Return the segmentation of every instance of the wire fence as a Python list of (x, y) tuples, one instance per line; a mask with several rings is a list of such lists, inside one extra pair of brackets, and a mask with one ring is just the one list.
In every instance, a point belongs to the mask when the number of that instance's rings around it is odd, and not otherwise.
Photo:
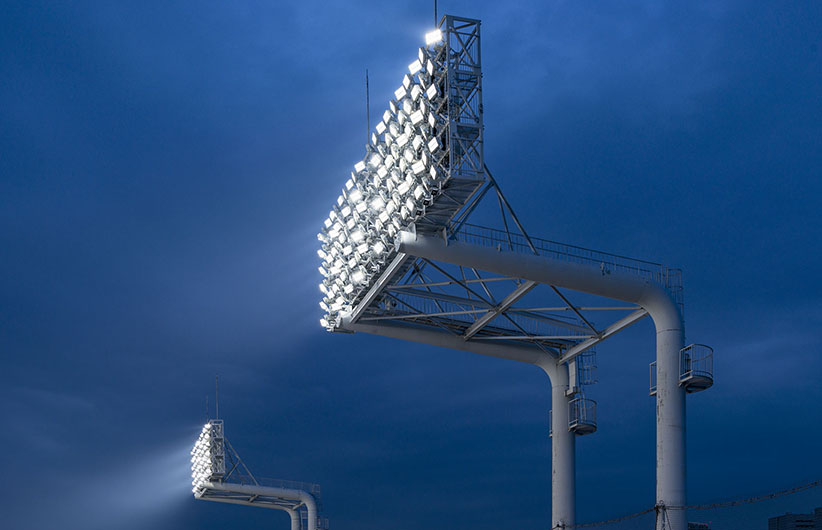
[(822, 479), (811, 482), (783, 490), (776, 491), (752, 497), (704, 504), (681, 506), (654, 506), (644, 510), (611, 519), (593, 522), (570, 525), (557, 525), (551, 530), (561, 529), (568, 530), (573, 529), (598, 527), (611, 525), (634, 519), (653, 512), (662, 513), (664, 517), (667, 510), (708, 510), (733, 507), (752, 504), (791, 495), (817, 487), (822, 486)]

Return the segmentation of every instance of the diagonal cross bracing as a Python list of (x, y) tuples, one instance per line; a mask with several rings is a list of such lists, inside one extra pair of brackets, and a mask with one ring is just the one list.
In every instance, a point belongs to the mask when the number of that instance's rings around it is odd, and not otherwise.
[(603, 332), (576, 345), (563, 353), (560, 362), (567, 362), (573, 359), (585, 351), (606, 339), (612, 335), (632, 325), (649, 314), (645, 309), (639, 309), (606, 328)]
[(496, 306), (483, 315), (473, 324), (468, 328), (463, 336), (464, 339), (469, 339), (473, 336), (489, 322), (506, 310), (522, 297), (535, 287), (538, 283), (531, 281), (524, 281), (504, 299)]

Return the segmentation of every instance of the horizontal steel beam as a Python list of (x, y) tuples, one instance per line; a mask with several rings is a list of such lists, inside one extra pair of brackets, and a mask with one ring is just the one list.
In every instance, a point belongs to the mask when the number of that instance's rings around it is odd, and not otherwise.
[(498, 336), (475, 336), (472, 340), (532, 340), (546, 340), (567, 341), (593, 338), (589, 335), (582, 335), (584, 336), (576, 335), (500, 335)]
[(412, 283), (400, 285), (392, 285), (387, 287), (386, 290), (399, 291), (412, 288), (429, 287), (440, 287), (454, 285), (477, 283), (481, 283), (505, 281), (516, 281), (516, 278), (506, 277), (495, 277), (491, 278), (467, 279), (458, 282), (456, 281), (446, 281), (422, 283)]
[[(470, 299), (453, 295), (431, 291), (427, 291), (415, 289), (403, 289), (394, 293), (397, 295), (405, 294), (406, 295), (453, 303), (461, 305), (476, 306), (487, 308), (492, 308), (491, 304), (484, 300), (478, 299)], [(394, 289), (386, 289), (392, 291)]]
[(532, 364), (547, 365), (554, 365), (553, 356), (541, 350), (536, 345), (502, 344), (471, 340), (465, 341), (461, 336), (428, 327), (424, 328), (418, 326), (384, 323), (366, 323), (362, 321), (352, 323), (344, 318), (340, 326), (348, 331), (361, 332), (453, 349)]

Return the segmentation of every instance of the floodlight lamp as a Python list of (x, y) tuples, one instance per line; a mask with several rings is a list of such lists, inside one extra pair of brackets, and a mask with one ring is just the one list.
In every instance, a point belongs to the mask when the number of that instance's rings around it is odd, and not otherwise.
[(425, 39), (426, 45), (429, 46), (433, 45), (442, 41), (443, 37), (440, 29), (436, 29), (432, 31), (425, 34)]
[(358, 243), (364, 239), (364, 235), (362, 231), (358, 230), (354, 230), (350, 235), (351, 240), (356, 243)]
[(410, 115), (413, 111), (413, 106), (411, 100), (405, 97), (402, 101), (402, 110), (405, 114), (410, 116)]
[(221, 480), (225, 473), (224, 442), (222, 431), (222, 421), (212, 420), (202, 428), (200, 434), (191, 451), (191, 464), (193, 493), (196, 495), (202, 491), (204, 483), (216, 480)]
[(447, 83), (447, 55), (439, 52), (444, 33), (439, 29), (426, 34), (426, 46), (418, 49), (417, 59), (408, 65), (408, 72), (370, 135), (364, 158), (354, 165), (354, 170), (317, 238), (323, 243), (318, 255), (323, 262), (318, 269), (323, 278), (321, 290), (326, 296), (320, 305), (326, 312), (320, 322), (331, 332), (339, 325), (341, 312), (351, 310), (370, 287), (375, 278), (381, 277), (396, 251), (393, 239), (400, 230), (426, 214), (426, 210), (442, 192), (450, 175), (451, 158), (442, 154), (450, 124), (447, 94), (440, 94)]

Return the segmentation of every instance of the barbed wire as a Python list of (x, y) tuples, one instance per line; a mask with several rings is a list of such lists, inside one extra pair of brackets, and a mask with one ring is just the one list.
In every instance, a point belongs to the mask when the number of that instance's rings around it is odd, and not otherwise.
[(652, 507), (648, 509), (623, 516), (607, 520), (595, 522), (570, 525), (558, 525), (553, 528), (564, 529), (587, 528), (614, 524), (638, 517), (655, 511), (657, 507)]
[(669, 509), (703, 510), (728, 507), (755, 503), (780, 497), (804, 491), (822, 485), (822, 479), (805, 484), (784, 490), (783, 490), (745, 499), (741, 499), (714, 503), (706, 504), (683, 506), (668, 506)]
[(822, 486), (822, 480), (818, 480), (801, 485), (783, 490), (760, 495), (753, 497), (713, 503), (682, 506), (672, 506), (658, 505), (647, 509), (623, 516), (601, 521), (571, 525), (558, 524), (551, 530), (566, 530), (604, 526), (614, 524), (635, 518), (653, 512), (663, 511), (667, 518), (667, 510), (705, 510), (738, 506), (756, 503), (781, 497), (793, 494), (820, 486)]

